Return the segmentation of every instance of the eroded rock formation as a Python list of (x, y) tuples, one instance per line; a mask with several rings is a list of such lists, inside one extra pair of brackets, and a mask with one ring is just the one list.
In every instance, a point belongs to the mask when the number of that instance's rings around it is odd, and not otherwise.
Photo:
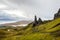
[(36, 15), (33, 23), (33, 27), (34, 27), (41, 24), (42, 22), (41, 18), (38, 19), (38, 21)]

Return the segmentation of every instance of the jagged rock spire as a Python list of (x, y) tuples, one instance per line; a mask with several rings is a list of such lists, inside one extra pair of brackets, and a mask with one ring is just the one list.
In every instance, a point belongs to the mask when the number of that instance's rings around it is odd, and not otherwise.
[(37, 25), (37, 18), (35, 14), (35, 19), (34, 21)]
[(33, 24), (33, 28), (34, 27), (38, 24), (36, 14), (35, 16)]
[(40, 17), (37, 21), (37, 18), (35, 14), (34, 22), (33, 23), (33, 27), (37, 26), (38, 25), (42, 24), (42, 21)]

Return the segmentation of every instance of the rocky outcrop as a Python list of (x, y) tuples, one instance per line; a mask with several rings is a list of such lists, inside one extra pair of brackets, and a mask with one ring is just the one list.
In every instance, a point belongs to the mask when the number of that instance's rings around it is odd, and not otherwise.
[(33, 23), (33, 27), (37, 26), (38, 25), (42, 24), (42, 21), (40, 17), (37, 21), (37, 19), (36, 15)]
[(38, 24), (42, 24), (42, 21), (40, 17), (38, 20)]
[(59, 18), (60, 18), (60, 8), (57, 13), (54, 15), (54, 19)]

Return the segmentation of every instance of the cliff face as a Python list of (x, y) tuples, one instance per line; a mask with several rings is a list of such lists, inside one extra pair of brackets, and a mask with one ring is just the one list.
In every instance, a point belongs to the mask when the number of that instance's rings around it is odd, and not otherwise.
[(54, 19), (59, 18), (60, 18), (60, 8), (57, 13), (54, 15)]

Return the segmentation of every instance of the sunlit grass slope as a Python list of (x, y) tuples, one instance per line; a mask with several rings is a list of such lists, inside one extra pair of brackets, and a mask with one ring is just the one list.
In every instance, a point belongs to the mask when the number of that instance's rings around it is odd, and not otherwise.
[(59, 30), (60, 30), (60, 18), (56, 19), (52, 21), (45, 24), (40, 25), (38, 28), (40, 30), (44, 32), (53, 32)]
[[(38, 25), (34, 28), (32, 28), (32, 23), (29, 25), (24, 29), (23, 28), (23, 33), (22, 31), (20, 32), (24, 34), (20, 35), (16, 35), (2, 39), (3, 40), (60, 40), (60, 18), (56, 18), (58, 19), (53, 20), (50, 22), (39, 25)], [(35, 30), (37, 31), (34, 31)], [(19, 33), (19, 32), (18, 31), (18, 33)]]

